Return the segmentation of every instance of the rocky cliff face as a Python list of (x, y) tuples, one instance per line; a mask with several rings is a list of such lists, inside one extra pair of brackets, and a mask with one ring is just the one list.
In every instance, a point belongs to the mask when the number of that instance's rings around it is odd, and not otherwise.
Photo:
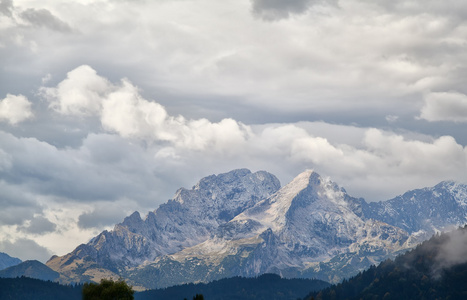
[(162, 205), (143, 220), (137, 211), (120, 223), (116, 225), (112, 231), (105, 231), (94, 238), (86, 245), (81, 245), (72, 252), (62, 257), (52, 257), (46, 264), (62, 274), (61, 281), (66, 282), (97, 280), (101, 277), (118, 277), (120, 273), (129, 268), (138, 266), (146, 261), (152, 261), (162, 255), (171, 254), (200, 243), (212, 237), (219, 226), (229, 221), (235, 216), (254, 205), (261, 200), (268, 197), (280, 188), (280, 183), (274, 175), (263, 171), (252, 173), (244, 168), (223, 174), (209, 176), (200, 180), (192, 189), (179, 189), (173, 199)]
[(364, 213), (367, 218), (373, 218), (401, 228), (410, 233), (422, 231), (431, 234), (437, 231), (442, 231), (449, 227), (457, 227), (467, 223), (467, 185), (457, 183), (450, 181), (440, 183), (434, 187), (419, 189), (407, 192), (393, 199), (381, 202), (374, 202), (364, 205)]
[[(166, 256), (129, 272), (128, 277), (137, 282), (145, 277), (154, 281), (144, 283), (152, 287), (161, 287), (161, 281), (183, 283), (193, 280), (207, 281), (232, 276), (255, 276), (265, 273), (277, 273), (287, 276), (302, 276), (319, 277), (330, 281), (329, 275), (310, 268), (316, 263), (329, 260), (340, 255), (354, 253), (346, 259), (351, 259), (368, 262), (363, 264), (354, 263), (355, 267), (348, 272), (357, 272), (391, 253), (401, 250), (408, 238), (408, 233), (398, 228), (376, 220), (368, 220), (363, 217), (359, 199), (351, 197), (334, 183), (321, 177), (315, 172), (305, 171), (273, 195), (241, 213), (230, 221), (220, 226), (215, 236), (198, 245), (183, 250), (173, 255)], [(167, 271), (176, 268), (174, 272)]]
[(446, 181), (434, 187), (412, 191), (390, 200), (377, 203), (368, 203), (364, 200), (352, 197), (336, 184), (312, 171), (305, 171), (281, 189), (277, 178), (266, 172), (253, 172), (243, 169), (204, 178), (191, 189), (179, 189), (173, 199), (162, 205), (143, 220), (137, 212), (128, 217), (111, 231), (105, 231), (85, 245), (80, 245), (71, 253), (62, 257), (53, 257), (46, 265), (61, 273), (61, 282), (97, 280), (103, 277), (126, 277), (135, 287), (154, 288), (189, 282), (207, 281), (234, 276), (254, 276), (269, 272), (276, 273), (286, 277), (312, 277), (336, 282), (413, 246), (419, 241), (430, 236), (433, 231), (464, 224), (467, 220), (467, 186)]

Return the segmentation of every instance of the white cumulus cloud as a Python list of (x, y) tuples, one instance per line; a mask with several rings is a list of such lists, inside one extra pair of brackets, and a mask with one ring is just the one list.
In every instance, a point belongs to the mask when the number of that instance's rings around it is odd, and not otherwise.
[(28, 101), (26, 97), (22, 95), (17, 95), (7, 94), (5, 99), (0, 100), (0, 121), (5, 121), (13, 125), (15, 125), (34, 116), (31, 109), (32, 103)]
[(215, 123), (203, 118), (194, 120), (187, 119), (182, 116), (170, 116), (164, 107), (156, 102), (147, 100), (142, 97), (137, 87), (128, 80), (123, 78), (119, 84), (111, 84), (106, 78), (99, 76), (95, 70), (88, 66), (84, 65), (68, 72), (66, 79), (61, 82), (55, 87), (45, 87), (41, 89), (45, 97), (50, 103), (50, 107), (61, 114), (80, 116), (99, 116), (103, 127), (110, 132), (115, 132), (123, 137), (143, 139), (147, 141), (166, 142), (182, 147), (197, 150), (209, 148), (221, 151), (230, 151), (248, 138), (251, 133), (249, 127), (232, 119), (228, 118)]

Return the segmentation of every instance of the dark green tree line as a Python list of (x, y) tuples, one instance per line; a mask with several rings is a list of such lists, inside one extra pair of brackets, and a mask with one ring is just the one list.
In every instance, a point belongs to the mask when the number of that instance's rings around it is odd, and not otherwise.
[(85, 283), (82, 292), (83, 296), (83, 300), (134, 300), (134, 292), (131, 285), (130, 286), (123, 280), (114, 281), (110, 279), (102, 279), (99, 284), (95, 283)]

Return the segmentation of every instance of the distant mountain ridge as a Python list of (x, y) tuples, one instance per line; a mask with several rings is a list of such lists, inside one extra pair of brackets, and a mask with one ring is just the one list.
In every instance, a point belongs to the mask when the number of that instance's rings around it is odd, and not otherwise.
[(59, 273), (51, 269), (44, 264), (36, 260), (28, 260), (19, 264), (5, 269), (0, 271), (0, 278), (14, 278), (23, 276), (31, 278), (43, 280), (47, 281), (48, 280), (53, 281), (59, 279)]
[(257, 276), (264, 273), (275, 273), (287, 277), (317, 278), (333, 282), (337, 282), (387, 258), (409, 249), (436, 231), (453, 226), (464, 225), (467, 221), (466, 200), (467, 186), (446, 181), (434, 187), (411, 191), (391, 200), (375, 203), (367, 203), (364, 199), (352, 197), (336, 184), (312, 171), (304, 172), (282, 188), (274, 175), (263, 171), (252, 173), (244, 168), (223, 174), (209, 176), (200, 180), (192, 189), (179, 189), (173, 199), (162, 205), (143, 220), (136, 211), (111, 231), (104, 231), (86, 244), (78, 246), (73, 252), (61, 257), (52, 257), (46, 265), (60, 273), (60, 282), (67, 283), (123, 276), (138, 288), (156, 288), (191, 282), (208, 281), (235, 276)]
[(22, 262), (19, 258), (13, 257), (5, 253), (1, 252), (0, 253), (0, 270), (6, 269), (7, 268), (21, 263)]
[(148, 214), (143, 221), (137, 211), (120, 223), (116, 225), (112, 231), (105, 231), (94, 238), (87, 244), (78, 246), (73, 252), (62, 257), (53, 257), (46, 263), (49, 267), (60, 272), (62, 282), (70, 282), (92, 280), (98, 281), (104, 277), (119, 277), (121, 272), (167, 254), (175, 253), (188, 247), (196, 245), (212, 237), (218, 226), (228, 221), (243, 210), (251, 207), (261, 200), (268, 197), (280, 188), (280, 181), (273, 175), (263, 171), (253, 173), (246, 169), (241, 169), (222, 174), (209, 176), (202, 179), (190, 190), (182, 188), (177, 191), (173, 199), (162, 205), (155, 211)]
[(419, 189), (407, 192), (402, 195), (386, 201), (380, 202), (373, 202), (363, 205), (363, 212), (366, 218), (374, 218), (403, 229), (410, 233), (419, 231), (434, 232), (444, 228), (450, 225), (457, 226), (467, 223), (467, 190), (466, 185), (461, 184), (450, 181), (444, 181), (431, 188), (427, 188)]

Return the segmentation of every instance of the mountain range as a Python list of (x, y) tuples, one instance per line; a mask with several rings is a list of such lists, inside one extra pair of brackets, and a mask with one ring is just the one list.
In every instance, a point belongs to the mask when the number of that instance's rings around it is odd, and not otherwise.
[(6, 268), (20, 264), (22, 261), (18, 258), (12, 257), (5, 253), (1, 252), (0, 253), (0, 270), (6, 269)]
[(296, 277), (321, 279), (330, 282), (338, 282), (388, 258), (407, 250), (433, 234), (467, 222), (467, 185), (451, 182), (443, 182), (433, 187), (410, 191), (391, 200), (367, 203), (364, 199), (353, 197), (335, 183), (311, 170), (303, 172), (282, 188), (278, 179), (270, 173), (263, 171), (253, 173), (245, 168), (222, 174), (209, 176), (202, 179), (191, 189), (180, 188), (173, 198), (143, 218), (136, 212), (126, 218), (111, 231), (105, 231), (92, 239), (89, 243), (80, 245), (70, 253), (60, 257), (54, 255), (46, 265), (60, 274), (58, 281), (65, 283), (95, 281), (108, 277), (127, 279), (137, 289), (158, 288), (192, 282), (204, 282), (237, 276), (251, 277), (266, 273), (275, 273), (288, 278)]
[(53, 281), (59, 279), (59, 273), (51, 269), (42, 263), (36, 260), (27, 260), (16, 265), (12, 266), (0, 271), (0, 278), (14, 278), (23, 276), (31, 278), (43, 280), (48, 281)]

